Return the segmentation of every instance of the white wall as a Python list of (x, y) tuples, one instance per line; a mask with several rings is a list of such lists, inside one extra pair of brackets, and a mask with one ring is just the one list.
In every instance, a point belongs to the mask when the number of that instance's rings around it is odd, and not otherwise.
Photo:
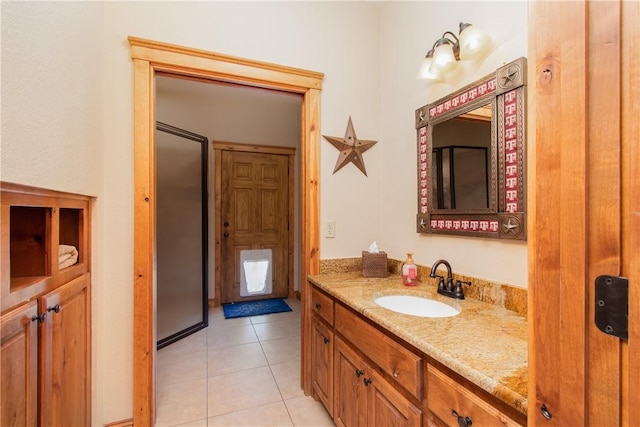
[[(120, 310), (129, 311), (130, 300), (110, 301), (103, 296), (111, 290), (106, 287), (103, 250), (105, 239), (103, 214), (106, 206), (103, 187), (104, 126), (103, 113), (104, 102), (103, 89), (103, 4), (96, 2), (55, 3), (51, 2), (1, 2), (1, 33), (1, 105), (0, 180), (63, 191), (97, 196), (93, 207), (92, 283), (92, 303), (95, 321), (92, 328), (93, 369), (96, 373), (98, 359), (107, 371), (110, 346), (103, 333), (107, 326), (104, 321), (105, 313), (110, 312), (117, 336), (115, 350), (131, 345), (131, 326), (117, 328)], [(116, 376), (131, 375), (131, 363), (127, 361), (125, 368), (122, 363), (110, 367), (118, 370)], [(121, 245), (110, 249), (113, 255), (130, 257), (131, 250), (119, 251)], [(125, 376), (120, 383), (130, 396), (130, 382)], [(94, 396), (105, 385), (93, 379)], [(103, 406), (93, 399), (94, 415)], [(130, 210), (131, 201), (121, 201)], [(127, 272), (128, 283), (132, 275), (130, 268)], [(106, 306), (113, 301), (117, 306)], [(131, 240), (130, 234), (124, 246)]]
[[(133, 176), (132, 167), (132, 67), (126, 38), (130, 35), (300, 68), (324, 72), (326, 76), (322, 93), (322, 134), (343, 135), (347, 124), (348, 116), (352, 116), (360, 136), (375, 139), (380, 131), (378, 91), (378, 7), (371, 3), (297, 2), (282, 3), (266, 2), (106, 2), (104, 6), (105, 50), (104, 54), (105, 122), (111, 124), (105, 128), (105, 202), (110, 208), (109, 216), (105, 218), (104, 227), (112, 232), (105, 243), (108, 247), (121, 249), (120, 255), (108, 261), (114, 267), (109, 276), (110, 293), (104, 296), (109, 305), (123, 307), (117, 320), (106, 310), (94, 317), (102, 324), (108, 324), (99, 340), (112, 348), (98, 354), (98, 368), (94, 380), (98, 383), (95, 398), (100, 404), (94, 419), (97, 423), (131, 417), (131, 373), (132, 278)], [(361, 178), (351, 171), (355, 178), (350, 184), (354, 194), (369, 194), (368, 200), (357, 204), (369, 203), (375, 213), (378, 188), (372, 187), (372, 181)], [(330, 174), (338, 152), (323, 140), (322, 152), (323, 174)], [(369, 215), (362, 221), (370, 230), (379, 226), (378, 217)], [(322, 183), (322, 200), (331, 197), (331, 185)], [(359, 246), (354, 243), (350, 254)]]
[(98, 425), (132, 416), (133, 242), (133, 154), (132, 67), (127, 39), (130, 35), (326, 73), (321, 98), (322, 135), (343, 136), (351, 115), (358, 138), (380, 141), (364, 155), (368, 178), (351, 164), (332, 175), (338, 151), (326, 141), (321, 142), (321, 221), (334, 220), (337, 224), (336, 239), (321, 239), (321, 258), (356, 256), (375, 238), (393, 258), (402, 258), (405, 251), (413, 250), (417, 262), (427, 264), (440, 257), (450, 260), (455, 271), (526, 286), (526, 244), (453, 237), (418, 236), (414, 231), (416, 166), (413, 110), (445, 94), (451, 87), (428, 86), (414, 78), (426, 50), (444, 30), (456, 29), (458, 20), (467, 20), (492, 31), (498, 40), (515, 39), (502, 45), (470, 78), (479, 78), (503, 63), (526, 55), (526, 3), (446, 2), (104, 2), (2, 3), (2, 158), (0, 176), (3, 180), (95, 195), (99, 197), (94, 211), (93, 310), (93, 424)]
[[(461, 2), (441, 1), (437, 2), (386, 2), (381, 10), (380, 47), (381, 64), (380, 77), (381, 102), (380, 109), (382, 127), (378, 154), (385, 160), (380, 164), (383, 186), (378, 194), (380, 222), (377, 235), (361, 236), (363, 246), (373, 238), (394, 258), (404, 259), (407, 252), (413, 252), (415, 263), (429, 265), (441, 258), (448, 259), (455, 272), (523, 287), (527, 287), (527, 242), (504, 242), (491, 239), (416, 234), (415, 222), (417, 207), (416, 135), (413, 113), (416, 109), (484, 76), (506, 63), (527, 55), (527, 3), (522, 1), (497, 2), (477, 1)], [(494, 49), (481, 64), (468, 64), (458, 80), (450, 84), (434, 84), (415, 78), (422, 59), (435, 41), (447, 30), (457, 33), (459, 21), (473, 23), (490, 34), (494, 43)], [(322, 209), (336, 200), (330, 199), (322, 202)]]

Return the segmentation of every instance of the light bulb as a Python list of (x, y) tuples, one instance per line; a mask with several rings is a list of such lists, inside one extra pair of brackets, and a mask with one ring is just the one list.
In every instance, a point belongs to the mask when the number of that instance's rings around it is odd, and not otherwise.
[(460, 59), (464, 60), (479, 59), (485, 54), (486, 54), (490, 46), (491, 41), (488, 35), (471, 24), (466, 24), (460, 23), (460, 36), (459, 40), (460, 46)]
[(452, 42), (442, 37), (436, 44), (433, 56), (433, 60), (429, 69), (431, 73), (438, 76), (442, 76), (452, 69), (456, 66), (456, 59), (454, 54)]
[(420, 79), (435, 80), (439, 80), (439, 76), (434, 74), (430, 72), (430, 68), (433, 61), (433, 50), (430, 50), (427, 54), (425, 58), (422, 62), (421, 66), (418, 72), (417, 78)]

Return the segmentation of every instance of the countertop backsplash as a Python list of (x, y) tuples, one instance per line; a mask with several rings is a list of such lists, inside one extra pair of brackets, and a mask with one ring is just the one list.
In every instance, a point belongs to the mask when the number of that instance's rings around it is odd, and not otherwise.
[[(454, 280), (470, 281), (473, 285), (464, 287), (465, 297), (475, 299), (487, 303), (496, 305), (525, 316), (527, 315), (527, 290), (506, 284), (493, 282), (489, 280), (458, 274), (454, 270), (453, 275)], [(353, 258), (325, 259), (320, 260), (320, 274), (326, 274), (347, 272), (362, 271), (362, 257), (355, 257)], [(425, 283), (432, 283), (435, 287), (437, 284), (437, 279), (428, 277), (432, 268), (418, 264), (418, 281)], [(401, 275), (402, 261), (394, 259), (388, 258), (387, 262), (388, 270), (390, 275)]]

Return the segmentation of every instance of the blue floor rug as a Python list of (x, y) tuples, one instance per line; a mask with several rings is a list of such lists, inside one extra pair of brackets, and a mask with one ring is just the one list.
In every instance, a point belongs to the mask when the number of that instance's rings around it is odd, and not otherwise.
[(232, 318), (253, 316), (292, 311), (292, 310), (283, 299), (271, 299), (265, 300), (240, 302), (225, 304), (222, 305), (224, 313), (226, 319)]

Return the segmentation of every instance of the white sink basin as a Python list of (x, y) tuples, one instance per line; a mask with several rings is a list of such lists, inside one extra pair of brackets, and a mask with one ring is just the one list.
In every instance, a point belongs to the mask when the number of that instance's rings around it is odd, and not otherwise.
[(415, 316), (437, 318), (454, 316), (459, 314), (460, 310), (441, 302), (427, 298), (407, 295), (390, 295), (378, 297), (373, 302), (389, 310), (396, 312)]

